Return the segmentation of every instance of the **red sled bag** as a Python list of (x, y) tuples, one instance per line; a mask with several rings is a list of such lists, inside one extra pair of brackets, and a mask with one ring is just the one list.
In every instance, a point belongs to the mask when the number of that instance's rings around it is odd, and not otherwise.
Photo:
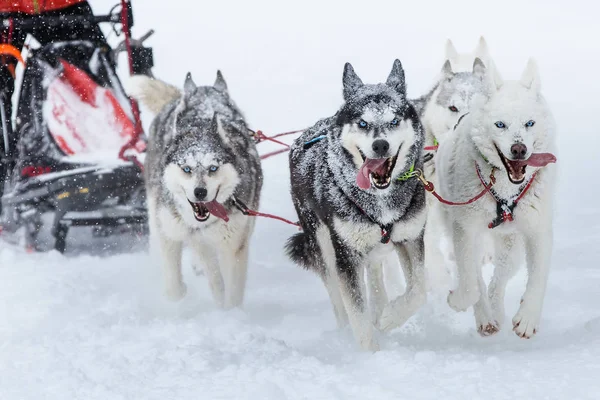
[[(104, 88), (98, 84), (81, 69), (66, 61), (61, 58), (62, 73), (48, 85), (47, 97), (43, 107), (43, 115), (48, 127), (49, 131), (60, 148), (67, 156), (82, 156), (95, 161), (117, 159), (119, 150), (134, 137), (134, 127), (133, 123), (111, 89)], [(141, 140), (134, 147), (135, 151), (140, 152), (144, 151), (145, 143)]]
[[(126, 95), (118, 78), (109, 52), (86, 41), (55, 42), (35, 51), (27, 63), (20, 95), (17, 124), (18, 146), (17, 168), (21, 169), (31, 165), (49, 167), (54, 171), (69, 169), (77, 165), (104, 164), (123, 164), (118, 155), (124, 146), (136, 138), (130, 99)], [(138, 158), (145, 150), (145, 136), (141, 135), (126, 154)]]

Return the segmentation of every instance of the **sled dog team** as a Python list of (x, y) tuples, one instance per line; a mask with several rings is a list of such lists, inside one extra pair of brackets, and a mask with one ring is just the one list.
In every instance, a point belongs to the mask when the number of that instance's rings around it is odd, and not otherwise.
[[(472, 54), (459, 54), (449, 40), (446, 46), (446, 60), (430, 92), (418, 99), (407, 99), (404, 69), (397, 59), (385, 83), (364, 84), (348, 62), (343, 71), (343, 104), (335, 115), (320, 120), (294, 141), (289, 156), (292, 198), (302, 230), (289, 239), (285, 248), (292, 261), (314, 272), (324, 281), (339, 327), (349, 324), (358, 343), (365, 350), (379, 349), (374, 329), (385, 331), (401, 326), (426, 302), (426, 271), (431, 280), (446, 281), (449, 275), (440, 246), (441, 237), (450, 236), (458, 271), (458, 286), (448, 294), (448, 306), (459, 312), (473, 306), (478, 333), (485, 336), (497, 333), (505, 324), (504, 299), (506, 285), (521, 262), (526, 261), (529, 279), (518, 312), (509, 323), (518, 336), (529, 339), (538, 330), (547, 281), (552, 245), (552, 205), (555, 176), (554, 137), (554, 119), (541, 93), (540, 79), (535, 63), (530, 59), (520, 80), (504, 81), (496, 69), (483, 37)], [(231, 98), (220, 71), (213, 86), (197, 86), (188, 73), (182, 90), (155, 79), (135, 76), (129, 92), (157, 114), (151, 126), (145, 172), (150, 222), (151, 248), (162, 262), (166, 295), (176, 301), (187, 293), (181, 270), (182, 246), (189, 245), (203, 269), (216, 303), (225, 309), (242, 305), (247, 271), (249, 241), (255, 220), (242, 214), (240, 204), (257, 210), (263, 177), (255, 142), (241, 112)], [(391, 251), (396, 253), (406, 279), (406, 293), (394, 299), (387, 298), (382, 262)], [(496, 270), (488, 287), (482, 278), (482, 265), (490, 255)], [(431, 161), (423, 147), (440, 145)]]

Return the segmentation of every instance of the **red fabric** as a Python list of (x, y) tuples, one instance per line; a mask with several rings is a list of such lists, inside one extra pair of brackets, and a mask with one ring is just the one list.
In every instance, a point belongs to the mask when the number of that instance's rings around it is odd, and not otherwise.
[(0, 12), (20, 12), (30, 14), (36, 14), (49, 11), (53, 11), (84, 2), (86, 0), (0, 0)]
[[(106, 135), (118, 135), (121, 139), (112, 136), (101, 140), (106, 147), (116, 142), (119, 147), (123, 143), (130, 142), (135, 137), (133, 124), (116, 98), (110, 90), (101, 87), (88, 76), (84, 71), (65, 61), (60, 59), (63, 68), (63, 72), (60, 77), (51, 84), (48, 90), (48, 100), (52, 111), (48, 114), (49, 129), (57, 144), (66, 155), (73, 155), (91, 151), (98, 146), (98, 134), (93, 130), (98, 127), (90, 126), (89, 121), (84, 118), (86, 110), (90, 112), (94, 111), (96, 119), (101, 114), (111, 122), (104, 133)], [(143, 150), (143, 146), (136, 140), (132, 147), (138, 150)], [(75, 99), (67, 97), (69, 92), (75, 95)], [(81, 100), (79, 104), (76, 99)]]

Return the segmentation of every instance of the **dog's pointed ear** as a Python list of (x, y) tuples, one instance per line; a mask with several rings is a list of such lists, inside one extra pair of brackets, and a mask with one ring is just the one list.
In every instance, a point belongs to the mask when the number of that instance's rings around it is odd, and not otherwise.
[(487, 42), (483, 36), (480, 36), (479, 41), (476, 47), (475, 52), (476, 57), (482, 58), (485, 59), (489, 56), (489, 49), (487, 43)]
[(351, 64), (346, 62), (344, 69), (343, 78), (343, 96), (346, 101), (361, 87), (364, 85), (362, 81), (355, 72)]
[(392, 69), (387, 79), (386, 84), (394, 89), (398, 92), (404, 95), (406, 94), (406, 89), (405, 74), (400, 60), (396, 59), (394, 62)]
[(227, 85), (225, 80), (220, 70), (218, 70), (215, 82), (213, 86), (216, 90), (221, 92), (223, 93), (227, 93)]
[(184, 86), (184, 99), (186, 100), (190, 98), (195, 92), (197, 88), (196, 84), (193, 80), (190, 72), (188, 72), (185, 79)]
[(447, 39), (445, 47), (445, 58), (449, 60), (454, 60), (458, 57), (458, 53), (453, 43), (450, 39)]
[(485, 76), (487, 68), (483, 62), (480, 58), (476, 57), (474, 60), (473, 67), (473, 71), (472, 71), (475, 76), (482, 78)]
[(442, 72), (445, 76), (450, 77), (454, 75), (454, 74), (450, 60), (446, 60), (442, 68)]
[(541, 88), (541, 82), (538, 69), (537, 64), (533, 58), (530, 58), (521, 78), (520, 83), (527, 88), (535, 91), (539, 92)]

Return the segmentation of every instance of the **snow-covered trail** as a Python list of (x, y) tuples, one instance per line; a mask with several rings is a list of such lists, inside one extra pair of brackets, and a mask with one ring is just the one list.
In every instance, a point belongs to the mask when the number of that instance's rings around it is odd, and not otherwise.
[[(253, 127), (275, 132), (301, 128), (335, 111), (341, 101), (341, 72), (344, 61), (351, 61), (364, 81), (382, 81), (396, 56), (404, 62), (410, 93), (415, 96), (425, 91), (441, 64), (444, 39), (451, 36), (461, 51), (473, 48), (480, 33), (485, 34), (497, 64), (505, 77), (518, 77), (529, 55), (535, 55), (540, 65), (544, 88), (559, 125), (561, 181), (558, 186), (553, 263), (539, 335), (529, 341), (519, 339), (507, 328), (494, 338), (478, 337), (471, 312), (456, 314), (445, 303), (443, 293), (431, 296), (427, 305), (402, 328), (381, 337), (382, 351), (375, 354), (359, 352), (349, 330), (338, 332), (325, 289), (317, 277), (293, 265), (283, 256), (282, 245), (295, 229), (275, 221), (259, 220), (253, 240), (245, 310), (223, 312), (213, 307), (205, 279), (194, 275), (186, 260), (187, 297), (176, 305), (163, 300), (158, 270), (143, 248), (131, 254), (92, 256), (85, 255), (27, 254), (0, 241), (0, 400), (67, 399), (455, 399), (597, 399), (600, 395), (600, 266), (600, 207), (596, 200), (600, 192), (594, 180), (600, 165), (595, 156), (600, 142), (595, 116), (599, 108), (597, 66), (600, 59), (600, 29), (592, 17), (598, 13), (587, 2), (574, 0), (568, 10), (551, 2), (503, 2), (500, 10), (482, 10), (479, 2), (445, 3), (432, 15), (432, 4), (392, 5), (375, 1), (366, 8), (347, 1), (334, 4), (304, 2), (293, 5), (272, 1), (195, 3), (173, 0), (169, 8), (158, 8), (155, 2), (134, 2), (138, 34), (155, 27), (156, 75), (178, 85), (190, 69), (199, 85), (212, 83), (216, 69), (222, 68), (232, 94)], [(290, 200), (286, 156), (266, 160), (262, 210), (295, 218)], [(509, 285), (506, 302), (508, 319), (516, 312), (527, 274), (523, 271)], [(113, 0), (91, 1), (96, 11), (107, 11)], [(392, 15), (403, 15), (402, 23), (393, 21)]]
[[(158, 271), (145, 252), (105, 257), (28, 254), (2, 244), (0, 255), (0, 399), (351, 399), (444, 398), (502, 399), (511, 398), (596, 399), (600, 390), (600, 311), (599, 270), (593, 262), (598, 253), (600, 211), (576, 217), (586, 221), (587, 230), (579, 233), (569, 228), (571, 216), (557, 221), (559, 232), (541, 330), (536, 338), (526, 342), (507, 329), (495, 337), (483, 339), (476, 334), (472, 313), (457, 314), (448, 308), (441, 295), (431, 298), (429, 304), (400, 329), (382, 338), (382, 351), (376, 354), (359, 352), (349, 330), (338, 332), (325, 289), (316, 277), (292, 265), (283, 255), (280, 247), (293, 228), (271, 221), (259, 221), (254, 239), (245, 311), (220, 311), (213, 306), (205, 279), (194, 274), (186, 261), (187, 298), (176, 305), (163, 300)], [(282, 206), (281, 193), (286, 190), (285, 159), (268, 161), (264, 208), (290, 214), (290, 206)], [(524, 271), (511, 282), (507, 296), (508, 317), (515, 313), (526, 279)]]

